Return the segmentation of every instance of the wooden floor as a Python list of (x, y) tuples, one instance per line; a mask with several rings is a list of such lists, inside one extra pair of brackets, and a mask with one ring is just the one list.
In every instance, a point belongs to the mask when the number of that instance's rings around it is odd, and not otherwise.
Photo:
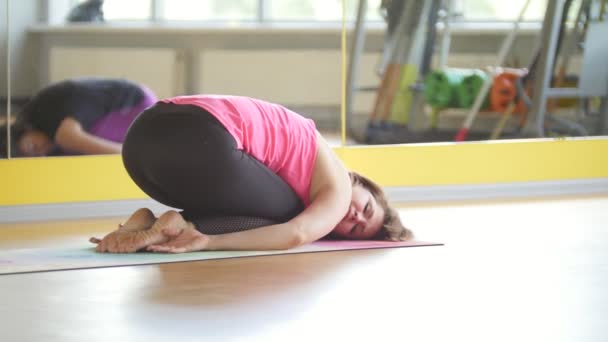
[[(421, 240), (443, 241), (446, 246), (276, 256), (170, 264), (0, 276), (0, 341), (377, 341), (586, 341), (608, 341), (608, 196), (491, 203), (456, 203), (432, 206), (402, 207), (401, 215)], [(102, 219), (61, 222), (0, 225), (0, 247), (5, 249), (38, 246), (65, 246), (79, 242), (95, 233), (112, 229), (119, 219)]]

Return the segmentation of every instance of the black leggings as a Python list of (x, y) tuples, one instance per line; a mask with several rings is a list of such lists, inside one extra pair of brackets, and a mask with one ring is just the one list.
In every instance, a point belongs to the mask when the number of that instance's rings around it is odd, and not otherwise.
[(159, 102), (142, 113), (133, 123), (129, 129), (122, 148), (123, 162), (128, 173), (133, 180), (148, 196), (165, 205), (182, 210), (183, 216), (194, 223), (201, 232), (208, 234), (217, 234), (250, 229), (270, 224), (288, 221), (304, 209), (302, 202), (289, 185), (267, 167), (250, 155), (237, 148), (235, 139), (214, 116), (202, 108), (192, 105), (179, 105)]

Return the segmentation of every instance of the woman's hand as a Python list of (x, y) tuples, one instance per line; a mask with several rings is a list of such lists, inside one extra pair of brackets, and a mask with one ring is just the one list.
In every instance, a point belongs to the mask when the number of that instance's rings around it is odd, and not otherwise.
[(151, 245), (146, 248), (146, 251), (166, 253), (184, 253), (205, 250), (209, 242), (210, 238), (208, 235), (203, 234), (194, 228), (189, 227), (187, 228), (166, 228), (161, 231), (168, 240), (167, 242)]
[(82, 154), (121, 154), (122, 145), (118, 143), (99, 137), (87, 132), (77, 120), (70, 116), (64, 118), (57, 129), (55, 136), (55, 143), (62, 149), (66, 151)]

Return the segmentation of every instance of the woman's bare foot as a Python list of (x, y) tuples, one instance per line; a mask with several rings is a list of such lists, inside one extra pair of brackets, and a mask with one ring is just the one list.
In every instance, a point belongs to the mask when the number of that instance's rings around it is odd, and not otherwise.
[[(159, 216), (149, 229), (139, 230), (133, 231), (120, 229), (109, 234), (98, 242), (96, 249), (99, 252), (122, 253), (131, 253), (144, 248), (150, 245), (155, 245), (164, 243), (168, 241), (169, 237), (164, 234), (162, 230), (169, 229), (184, 229), (194, 227), (192, 223), (188, 222), (177, 212), (172, 209)], [(92, 237), (91, 242), (95, 242)]]
[[(126, 222), (118, 225), (117, 231), (126, 232), (133, 232), (148, 229), (153, 225), (156, 220), (156, 218), (151, 210), (147, 208), (140, 208), (133, 213), (127, 220)], [(98, 244), (103, 240), (93, 237), (89, 241), (96, 244)]]
[(185, 220), (181, 214), (173, 210), (169, 210), (160, 216), (152, 226), (150, 229), (156, 232), (161, 232), (166, 229), (177, 230), (192, 228), (195, 229), (194, 224), (190, 222)]
[(178, 212), (168, 212), (161, 216), (152, 229), (160, 229), (163, 235), (167, 236), (167, 240), (163, 243), (151, 244), (146, 247), (146, 250), (154, 252), (171, 253), (183, 253), (203, 250), (207, 247), (209, 240), (209, 236), (203, 234), (198, 231), (193, 223), (185, 220)]
[(151, 227), (156, 221), (156, 217), (150, 209), (146, 208), (140, 208), (133, 213), (128, 219), (125, 223), (119, 225), (119, 230), (130, 231), (137, 231), (147, 229)]

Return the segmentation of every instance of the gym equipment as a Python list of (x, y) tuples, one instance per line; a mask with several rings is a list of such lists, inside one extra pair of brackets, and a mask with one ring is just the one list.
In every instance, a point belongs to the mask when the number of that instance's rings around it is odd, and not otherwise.
[[(606, 134), (608, 130), (608, 70), (605, 66), (605, 62), (608, 58), (608, 47), (605, 43), (605, 38), (608, 34), (608, 23), (599, 21), (589, 23), (584, 42), (583, 63), (577, 87), (569, 88), (560, 88), (551, 86), (556, 57), (556, 53), (559, 49), (560, 33), (563, 29), (563, 22), (569, 2), (568, 0), (557, 0), (548, 2), (540, 38), (544, 43), (541, 47), (538, 60), (538, 76), (534, 78), (532, 104), (528, 120), (522, 131), (524, 136), (533, 137), (544, 137), (547, 133), (561, 135), (588, 135), (591, 130), (591, 134)], [(571, 98), (586, 99), (597, 97), (601, 98), (598, 112), (590, 118), (595, 122), (587, 123), (587, 127), (581, 123), (561, 118), (554, 115), (547, 115), (547, 109), (546, 105), (548, 99)]]
[[(411, 142), (408, 132), (408, 127), (413, 117), (418, 117), (424, 111), (415, 109), (423, 106), (424, 102), (420, 98), (423, 90), (419, 86), (422, 82), (421, 73), (430, 68), (430, 61), (425, 61), (431, 57), (437, 16), (436, 11), (440, 4), (440, 0), (426, 2), (411, 0), (392, 0), (388, 9), (401, 9), (400, 16), (389, 12), (388, 17), (393, 18), (389, 25), (389, 33), (386, 39), (380, 69), (382, 78), (379, 89), (372, 87), (356, 87), (357, 69), (364, 46), (364, 17), (367, 7), (367, 0), (360, 0), (355, 28), (355, 38), (351, 47), (351, 52), (347, 82), (347, 96), (346, 103), (347, 113), (352, 116), (352, 104), (355, 91), (377, 91), (374, 107), (370, 114), (369, 120), (362, 137), (355, 132), (351, 120), (347, 120), (347, 127), (350, 135), (357, 140), (367, 143), (388, 143)], [(398, 17), (398, 23), (393, 21)]]
[(480, 70), (473, 69), (447, 68), (442, 70), (434, 70), (426, 77), (425, 82), (424, 94), (427, 102), (431, 107), (440, 109), (447, 108), (470, 108), (476, 95), (479, 91), (483, 83), (488, 78), (487, 74)]
[[(525, 69), (499, 68), (496, 72), (490, 92), (490, 110), (497, 112), (505, 112), (511, 103), (515, 101), (518, 94), (517, 84), (518, 80), (525, 76), (529, 72)], [(519, 98), (516, 103), (512, 111), (514, 113), (521, 114), (527, 111), (527, 109), (523, 99)]]
[[(417, 66), (409, 61), (415, 54), (416, 41), (419, 36), (417, 27), (420, 20), (420, 16), (426, 7), (423, 2), (415, 1), (408, 1), (404, 7), (404, 11), (394, 36), (397, 41), (389, 64), (386, 70), (379, 90), (377, 94), (376, 102), (371, 117), (371, 122), (375, 119), (382, 121), (386, 121), (390, 115), (393, 120), (396, 118), (395, 112), (401, 111), (399, 107), (407, 105), (408, 99), (403, 99), (403, 90), (416, 80)], [(402, 120), (394, 120), (398, 122)]]
[[(461, 128), (458, 132), (455, 138), (456, 141), (462, 141), (466, 140), (470, 129), (483, 103), (490, 88), (492, 82), (491, 78), (487, 78), (480, 89), (470, 110), (467, 115)], [(498, 55), (496, 66), (502, 66), (514, 40), (519, 30), (519, 25), (522, 20), (530, 2), (530, 0), (526, 0), (521, 10), (517, 19), (514, 23), (513, 29), (504, 40)]]
[(465, 69), (445, 69), (443, 70), (432, 70), (426, 78), (424, 92), (426, 101), (431, 107), (441, 109), (449, 107), (456, 107), (457, 103), (455, 100), (456, 89), (461, 85), (465, 75)]
[[(485, 72), (473, 68), (467, 75), (465, 75), (460, 86), (456, 88), (456, 97), (455, 97), (458, 108), (471, 108), (477, 95), (485, 82), (493, 82)], [(480, 108), (488, 108), (488, 97), (485, 97)]]

